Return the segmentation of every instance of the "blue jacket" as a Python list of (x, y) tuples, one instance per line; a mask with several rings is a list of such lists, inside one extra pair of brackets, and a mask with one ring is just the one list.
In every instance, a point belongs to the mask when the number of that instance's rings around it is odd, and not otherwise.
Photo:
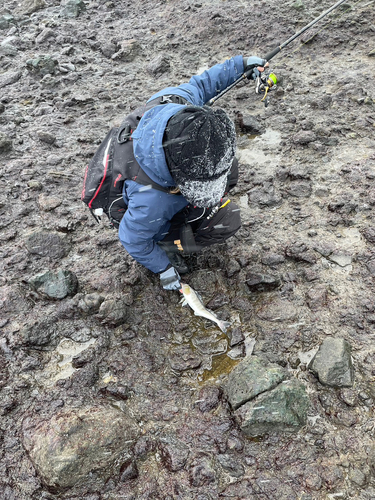
[[(159, 273), (165, 270), (169, 264), (169, 260), (164, 250), (158, 246), (157, 242), (163, 239), (168, 232), (170, 225), (170, 221), (174, 215), (188, 205), (187, 201), (182, 195), (178, 196), (144, 186), (133, 181), (129, 180), (124, 183), (123, 196), (128, 208), (120, 224), (119, 231), (119, 239), (127, 251), (134, 259), (154, 273)], [(144, 114), (132, 136), (134, 155), (140, 166), (151, 179), (161, 186), (174, 186), (174, 182), (167, 166), (162, 143), (164, 131), (168, 121), (174, 114), (183, 109), (184, 105), (170, 103), (153, 107)], [(216, 65), (200, 74), (192, 77), (189, 82), (176, 87), (168, 87), (152, 96), (151, 100), (163, 95), (175, 94), (184, 98), (194, 105), (202, 106), (231, 84), (244, 73), (243, 56), (236, 56), (220, 64)]]

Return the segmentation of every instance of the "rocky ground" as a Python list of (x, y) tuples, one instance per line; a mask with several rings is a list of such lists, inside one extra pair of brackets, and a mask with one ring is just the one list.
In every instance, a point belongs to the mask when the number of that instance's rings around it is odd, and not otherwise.
[(368, 499), (375, 498), (374, 385), (375, 168), (375, 17), (373, 0), (349, 1), (282, 51), (270, 62), (280, 81), (266, 109), (252, 83), (235, 88), (215, 105), (223, 107), (237, 123), (241, 179), (231, 198), (241, 206), (243, 227), (228, 243), (190, 258), (191, 271), (185, 279), (217, 315), (233, 323), (227, 337), (214, 325), (180, 306), (178, 293), (162, 291), (157, 277), (131, 260), (106, 222), (99, 227), (79, 201), (84, 168), (108, 130), (158, 89), (187, 81), (191, 75), (236, 54), (263, 56), (329, 7), (331, 1), (303, 0), (283, 2), (202, 0), (112, 1), (5, 0), (0, 7), (0, 203), (1, 246), (0, 435), (0, 492), (4, 500), (69, 499), (85, 500), (150, 499), (212, 500), (222, 498), (265, 500)]

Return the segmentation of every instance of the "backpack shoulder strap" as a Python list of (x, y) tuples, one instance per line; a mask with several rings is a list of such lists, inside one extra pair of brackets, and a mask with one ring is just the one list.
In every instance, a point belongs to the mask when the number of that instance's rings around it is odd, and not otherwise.
[[(190, 104), (187, 100), (177, 95), (170, 94), (161, 96), (149, 101), (146, 105), (136, 109), (135, 111), (126, 117), (118, 129), (116, 141), (117, 143), (117, 147), (131, 141), (131, 135), (137, 127), (144, 113), (155, 106), (171, 103), (180, 104)], [(150, 186), (154, 189), (164, 192), (169, 192), (170, 188), (161, 186), (153, 181), (141, 168), (133, 156), (132, 160), (127, 162), (125, 170), (126, 170), (125, 177), (145, 186)]]
[(127, 116), (121, 124), (118, 129), (117, 138), (117, 142), (121, 144), (131, 140), (131, 136), (134, 131), (137, 127), (141, 119), (145, 112), (154, 107), (160, 105), (172, 103), (176, 104), (187, 105), (191, 103), (181, 96), (172, 94), (168, 94), (156, 98), (148, 102), (143, 106), (138, 108), (133, 112)]

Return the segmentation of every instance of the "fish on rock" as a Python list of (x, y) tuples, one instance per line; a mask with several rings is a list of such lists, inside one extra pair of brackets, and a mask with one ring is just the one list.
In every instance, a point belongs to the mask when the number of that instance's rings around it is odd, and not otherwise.
[(181, 284), (180, 292), (184, 295), (181, 300), (182, 306), (189, 305), (193, 310), (195, 315), (203, 317), (212, 321), (216, 323), (223, 332), (226, 333), (227, 329), (232, 323), (225, 321), (221, 320), (212, 312), (206, 308), (203, 304), (201, 299), (197, 293), (187, 284)]

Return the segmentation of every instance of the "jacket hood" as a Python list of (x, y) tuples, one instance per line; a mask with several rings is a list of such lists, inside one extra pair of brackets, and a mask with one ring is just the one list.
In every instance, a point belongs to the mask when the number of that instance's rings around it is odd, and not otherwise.
[(138, 126), (131, 136), (133, 143), (133, 149), (136, 160), (144, 171), (153, 181), (162, 186), (174, 186), (175, 182), (172, 177), (168, 168), (162, 143), (166, 125), (169, 119), (185, 107), (184, 105), (170, 103), (156, 106), (148, 110), (141, 119)]

